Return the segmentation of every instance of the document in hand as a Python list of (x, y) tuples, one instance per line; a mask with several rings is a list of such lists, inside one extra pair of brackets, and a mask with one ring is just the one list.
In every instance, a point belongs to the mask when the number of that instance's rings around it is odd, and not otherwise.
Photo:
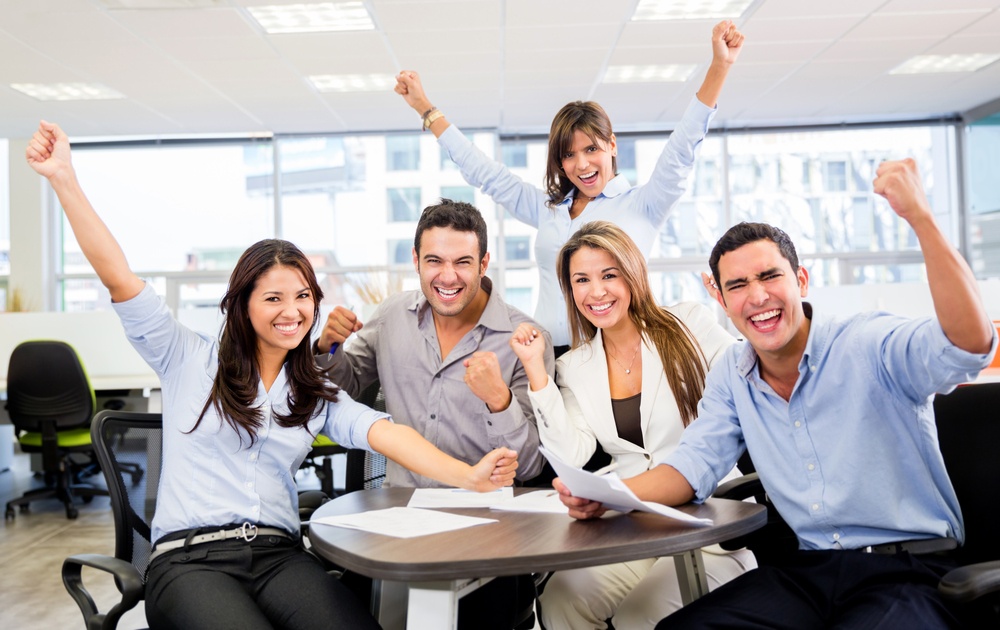
[(565, 463), (549, 450), (539, 446), (540, 451), (550, 463), (558, 476), (574, 496), (600, 502), (610, 509), (626, 512), (636, 510), (655, 513), (696, 525), (712, 525), (711, 519), (699, 519), (673, 508), (657, 503), (640, 500), (614, 472), (600, 476)]

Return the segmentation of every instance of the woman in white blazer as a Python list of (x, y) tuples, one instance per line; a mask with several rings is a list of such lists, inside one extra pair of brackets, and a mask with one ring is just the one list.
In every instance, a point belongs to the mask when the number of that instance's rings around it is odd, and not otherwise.
[[(555, 382), (548, 378), (543, 359), (544, 341), (526, 324), (516, 330), (510, 344), (524, 364), (542, 443), (565, 461), (581, 467), (600, 445), (611, 456), (621, 478), (633, 477), (657, 465), (678, 444), (684, 427), (695, 420), (707, 370), (735, 340), (719, 325), (710, 310), (696, 303), (683, 303), (665, 309), (657, 304), (651, 292), (644, 257), (630, 237), (613, 223), (599, 221), (586, 224), (563, 246), (556, 265), (570, 320), (572, 349), (557, 360)], [(605, 628), (609, 618), (619, 630), (650, 628), (682, 605), (673, 559), (665, 557), (559, 572), (552, 576), (540, 598), (542, 622), (547, 630)], [(716, 546), (703, 549), (710, 590), (757, 565), (747, 549), (728, 554)]]

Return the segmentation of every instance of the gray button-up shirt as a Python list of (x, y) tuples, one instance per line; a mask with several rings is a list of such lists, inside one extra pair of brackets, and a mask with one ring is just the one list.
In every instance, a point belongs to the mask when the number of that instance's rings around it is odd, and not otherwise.
[[(524, 313), (506, 303), (493, 292), (491, 279), (483, 277), (481, 287), (491, 295), (477, 325), (442, 360), (431, 308), (421, 291), (402, 292), (390, 297), (381, 304), (370, 321), (331, 357), (318, 357), (319, 365), (328, 366), (329, 377), (354, 398), (377, 378), (385, 396), (387, 410), (395, 422), (411, 426), (442, 451), (472, 465), (494, 448), (506, 446), (519, 452), (518, 479), (530, 479), (541, 471), (543, 461), (538, 451), (539, 439), (532, 407), (527, 394), (528, 382), (523, 366), (509, 346), (510, 336), (521, 322), (531, 322), (546, 339), (545, 365), (551, 377), (554, 367), (551, 339), (548, 333)], [(513, 397), (507, 409), (493, 414), (465, 383), (463, 361), (477, 351), (490, 351), (496, 354), (504, 380), (510, 387)], [(385, 486), (433, 487), (441, 484), (388, 461)]]

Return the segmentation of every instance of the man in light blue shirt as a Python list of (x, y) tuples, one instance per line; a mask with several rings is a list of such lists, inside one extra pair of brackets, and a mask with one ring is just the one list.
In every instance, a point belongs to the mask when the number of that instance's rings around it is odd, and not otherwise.
[[(932, 406), (933, 395), (975, 378), (996, 351), (995, 331), (980, 299), (973, 274), (936, 225), (913, 160), (880, 164), (873, 187), (914, 230), (924, 256), (937, 318), (911, 320), (882, 313), (865, 313), (840, 321), (829, 320), (802, 301), (808, 290), (808, 272), (799, 266), (794, 247), (785, 232), (764, 224), (740, 224), (730, 229), (714, 248), (710, 260), (719, 302), (747, 342), (734, 346), (709, 375), (697, 419), (686, 431), (679, 448), (654, 469), (626, 482), (642, 498), (672, 505), (707, 499), (746, 447), (774, 506), (799, 538), (799, 551), (776, 565), (749, 572), (661, 622), (658, 628), (954, 627), (958, 621), (935, 592), (938, 578), (949, 566), (946, 558), (924, 552), (945, 550), (964, 538), (961, 514), (939, 450)], [(591, 519), (605, 511), (600, 504), (569, 496), (558, 482), (571, 515)]]

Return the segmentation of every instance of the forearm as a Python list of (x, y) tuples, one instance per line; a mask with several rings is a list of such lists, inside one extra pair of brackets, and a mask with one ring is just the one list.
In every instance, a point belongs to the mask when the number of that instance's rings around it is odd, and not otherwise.
[(144, 283), (131, 270), (119, 244), (91, 205), (78, 181), (74, 171), (61, 171), (53, 176), (49, 180), (63, 208), (75, 236), (84, 254), (103, 284), (109, 291), (113, 302), (123, 302), (135, 297), (143, 289)]
[(655, 502), (670, 506), (682, 505), (691, 501), (695, 498), (695, 491), (684, 476), (670, 465), (659, 465), (654, 468), (637, 476), (624, 480), (625, 484), (642, 500)]
[(984, 308), (973, 272), (957, 250), (949, 244), (932, 217), (929, 213), (911, 225), (919, 241), (927, 270), (928, 282), (938, 319), (942, 329), (953, 345), (972, 354), (986, 354), (991, 348), (994, 328)]
[(707, 106), (714, 108), (717, 104), (726, 79), (733, 64), (717, 61), (713, 61), (710, 65), (702, 84), (697, 93), (698, 99)]
[(472, 467), (444, 453), (410, 427), (393, 423), (389, 421), (380, 421), (371, 426), (368, 435), (368, 441), (373, 450), (377, 451), (398, 464), (420, 475), (434, 479), (447, 485), (469, 489), (475, 489), (472, 477)]

